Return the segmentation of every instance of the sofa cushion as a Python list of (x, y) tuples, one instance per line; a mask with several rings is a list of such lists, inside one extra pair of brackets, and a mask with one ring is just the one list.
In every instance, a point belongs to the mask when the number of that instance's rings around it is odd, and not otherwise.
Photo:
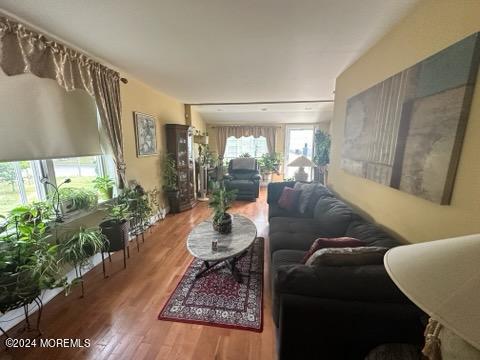
[(321, 184), (317, 184), (315, 188), (308, 201), (306, 209), (306, 213), (313, 217), (315, 207), (317, 203), (320, 198), (335, 197), (335, 195), (325, 186)]
[(270, 229), (269, 233), (270, 247), (270, 252), (272, 255), (275, 251), (283, 249), (307, 251), (310, 247), (314, 240), (321, 236), (322, 232), (321, 226), (313, 219), (309, 218), (277, 217), (272, 217), (270, 220)]
[(388, 235), (385, 231), (381, 230), (377, 225), (370, 223), (364, 220), (357, 220), (350, 223), (346, 231), (345, 236), (353, 237), (364, 241), (370, 246), (375, 246), (391, 248), (402, 244), (397, 240)]
[(353, 266), (376, 265), (382, 265), (384, 256), (388, 249), (383, 247), (372, 247), (358, 247), (336, 248), (326, 248), (318, 250), (310, 257), (306, 263), (306, 265), (317, 267), (326, 266)]
[(346, 235), (346, 231), (350, 223), (355, 220), (361, 219), (350, 207), (343, 202), (333, 197), (328, 197), (324, 198), (320, 198), (317, 202), (314, 212), (314, 218), (324, 232), (320, 236), (327, 237), (335, 237), (348, 236), (358, 238), (357, 236)]
[(349, 237), (342, 237), (338, 238), (320, 238), (316, 239), (312, 245), (303, 258), (302, 263), (305, 264), (312, 255), (317, 251), (321, 249), (328, 248), (356, 247), (366, 246), (364, 245), (367, 243), (361, 240)]
[(298, 205), (298, 202), (301, 191), (288, 187), (285, 187), (282, 192), (282, 193), (278, 202), (279, 207), (289, 211), (294, 211)]
[(269, 204), (269, 219), (272, 220), (270, 219), (274, 217), (295, 218), (306, 218), (310, 217), (311, 218), (312, 217), (307, 214), (301, 214), (295, 209), (292, 211), (288, 211), (290, 210), (283, 209), (276, 203), (274, 204)]
[(303, 214), (307, 212), (307, 205), (309, 204), (309, 200), (313, 194), (317, 185), (316, 183), (305, 183), (297, 182), (294, 187), (294, 189), (301, 192), (298, 204), (298, 211)]

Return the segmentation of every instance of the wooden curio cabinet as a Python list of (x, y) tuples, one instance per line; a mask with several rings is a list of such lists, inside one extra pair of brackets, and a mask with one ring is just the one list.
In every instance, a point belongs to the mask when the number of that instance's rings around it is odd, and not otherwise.
[(179, 189), (178, 206), (171, 207), (171, 210), (182, 211), (193, 208), (196, 204), (195, 189), (195, 172), (194, 165), (195, 167), (193, 148), (193, 135), (189, 126), (188, 125), (166, 124), (167, 152), (172, 155), (176, 162), (177, 173), (179, 182)]

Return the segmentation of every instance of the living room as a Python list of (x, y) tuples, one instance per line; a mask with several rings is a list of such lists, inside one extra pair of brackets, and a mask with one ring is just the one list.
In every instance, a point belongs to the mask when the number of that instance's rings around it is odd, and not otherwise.
[(480, 142), (480, 97), (477, 84), (480, 59), (480, 2), (476, 0), (318, 0), (242, 2), (228, 1), (106, 1), (0, 0), (0, 149), (0, 359), (450, 359), (480, 359), (480, 325), (478, 258), (480, 254)]

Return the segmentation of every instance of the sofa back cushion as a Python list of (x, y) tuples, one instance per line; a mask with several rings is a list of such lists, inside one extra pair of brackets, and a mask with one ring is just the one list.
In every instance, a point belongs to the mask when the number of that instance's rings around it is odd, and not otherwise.
[(301, 191), (288, 187), (284, 187), (283, 190), (279, 200), (278, 199), (278, 204), (280, 208), (290, 211), (295, 211), (298, 206), (298, 202)]
[(356, 236), (346, 235), (346, 231), (349, 225), (352, 221), (360, 219), (360, 218), (348, 205), (334, 197), (327, 197), (318, 199), (313, 216), (322, 229), (322, 234), (318, 235), (325, 237), (336, 237), (347, 236), (357, 238)]
[(335, 195), (325, 186), (321, 184), (316, 184), (316, 186), (308, 201), (305, 213), (310, 215), (312, 218), (314, 213), (315, 207), (319, 199), (322, 198), (335, 197)]
[(393, 238), (384, 231), (374, 224), (373, 224), (362, 219), (358, 219), (360, 220), (353, 221), (348, 227), (346, 231), (345, 236), (353, 237), (364, 241), (370, 246), (375, 246), (391, 248), (400, 245), (399, 241)]

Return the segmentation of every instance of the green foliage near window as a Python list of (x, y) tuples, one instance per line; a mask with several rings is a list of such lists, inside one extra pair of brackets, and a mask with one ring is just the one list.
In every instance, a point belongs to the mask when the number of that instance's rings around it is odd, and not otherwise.
[(113, 196), (113, 190), (115, 183), (110, 177), (106, 175), (107, 176), (97, 176), (93, 181), (95, 189), (99, 192), (102, 197), (108, 200), (112, 198)]
[(211, 196), (209, 203), (209, 207), (213, 209), (213, 222), (217, 223), (223, 220), (224, 215), (231, 206), (236, 197), (237, 189), (227, 190), (223, 184), (224, 183), (215, 183)]
[(62, 261), (70, 264), (75, 267), (79, 267), (87, 265), (90, 263), (90, 257), (99, 252), (103, 249), (107, 240), (102, 233), (99, 228), (88, 228), (80, 227), (78, 230), (65, 234), (59, 246), (59, 253)]
[(67, 279), (63, 274), (63, 270), (57, 244), (50, 242), (47, 230), (51, 216), (50, 205), (46, 203), (36, 203), (29, 205), (24, 205), (13, 208), (7, 217), (2, 217), (3, 222), (0, 228), (0, 312), (5, 312), (22, 306), (29, 303), (39, 296), (42, 290), (60, 287), (68, 287)]
[(322, 167), (328, 165), (330, 161), (330, 156), (331, 138), (329, 134), (321, 130), (316, 130), (314, 137), (314, 155), (313, 160), (316, 165)]
[(244, 153), (238, 156), (241, 158), (251, 158), (252, 156), (248, 153)]
[(113, 220), (115, 223), (119, 224), (130, 217), (130, 213), (128, 209), (128, 204), (124, 203), (120, 203), (118, 200), (115, 203), (111, 204), (107, 204), (106, 212), (108, 221), (109, 220)]
[(119, 200), (122, 204), (126, 204), (128, 211), (134, 219), (136, 219), (138, 224), (143, 225), (141, 226), (147, 225), (148, 219), (152, 212), (152, 209), (150, 205), (148, 195), (143, 188), (139, 184), (133, 188), (129, 188), (125, 189), (123, 193), (119, 196)]
[(278, 153), (267, 153), (262, 155), (260, 159), (258, 160), (261, 173), (263, 174), (274, 173), (278, 174), (279, 172), (280, 166), (281, 164), (282, 154)]
[(59, 193), (61, 202), (65, 205), (67, 211), (80, 210), (88, 210), (92, 208), (97, 205), (98, 201), (97, 195), (94, 191), (86, 189), (82, 189), (67, 187), (59, 189)]
[(164, 179), (163, 189), (166, 191), (178, 191), (178, 177), (176, 167), (176, 162), (172, 154), (167, 154), (163, 160), (163, 181)]

